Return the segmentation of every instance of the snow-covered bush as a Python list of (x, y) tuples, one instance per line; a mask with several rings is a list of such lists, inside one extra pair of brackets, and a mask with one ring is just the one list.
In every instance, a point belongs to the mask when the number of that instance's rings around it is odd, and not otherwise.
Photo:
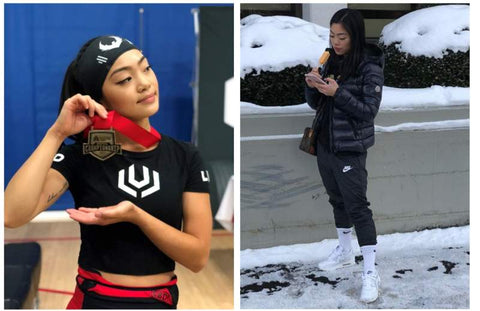
[(318, 66), (318, 59), (328, 44), (329, 30), (296, 17), (280, 16), (263, 17), (259, 15), (251, 15), (241, 19), (241, 100), (267, 106), (279, 106), (300, 104), (305, 102), (304, 91), (304, 74), (310, 71), (312, 66)]
[(300, 104), (305, 102), (304, 88), (305, 86), (305, 79), (304, 74), (311, 71), (311, 67), (303, 65), (296, 65), (298, 66), (286, 68), (278, 72), (264, 71), (259, 74), (255, 71), (245, 76), (241, 81), (241, 101), (255, 103), (264, 106), (283, 106)]
[(410, 87), (419, 88), (433, 85), (469, 87), (469, 5), (441, 5), (415, 11), (405, 15), (384, 27), (381, 35), (380, 42), (384, 50), (386, 63), (385, 72), (385, 85), (397, 87)]

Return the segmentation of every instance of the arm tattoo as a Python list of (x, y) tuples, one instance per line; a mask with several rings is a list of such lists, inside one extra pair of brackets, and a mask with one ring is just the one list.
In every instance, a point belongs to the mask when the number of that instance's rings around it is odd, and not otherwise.
[(55, 200), (58, 196), (58, 195), (63, 193), (68, 187), (68, 182), (65, 182), (61, 189), (56, 193), (53, 193), (48, 196), (47, 203), (49, 203), (53, 200)]

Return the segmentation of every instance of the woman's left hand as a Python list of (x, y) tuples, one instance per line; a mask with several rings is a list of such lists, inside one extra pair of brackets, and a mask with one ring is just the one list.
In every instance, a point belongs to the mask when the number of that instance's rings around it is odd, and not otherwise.
[(74, 220), (81, 223), (91, 225), (108, 225), (120, 222), (128, 222), (135, 223), (138, 219), (138, 208), (132, 202), (128, 201), (122, 201), (116, 205), (104, 207), (97, 208), (93, 208), (81, 207), (77, 210), (78, 209), (68, 209), (66, 210), (70, 217)]
[(327, 78), (324, 80), (328, 82), (328, 84), (318, 83), (314, 83), (314, 85), (320, 93), (321, 93), (327, 96), (334, 96), (334, 95), (339, 87), (339, 86), (335, 80), (330, 78)]

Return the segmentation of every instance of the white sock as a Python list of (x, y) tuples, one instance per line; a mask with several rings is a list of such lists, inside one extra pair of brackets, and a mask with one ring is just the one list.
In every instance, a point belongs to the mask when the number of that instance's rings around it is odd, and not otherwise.
[(347, 251), (347, 252), (351, 250), (351, 242), (352, 232), (352, 228), (337, 228), (337, 232), (339, 243), (343, 250)]
[(366, 275), (369, 271), (374, 272), (376, 271), (375, 265), (376, 249), (376, 245), (369, 245), (360, 247), (361, 248), (361, 252), (363, 256), (364, 266), (364, 272)]

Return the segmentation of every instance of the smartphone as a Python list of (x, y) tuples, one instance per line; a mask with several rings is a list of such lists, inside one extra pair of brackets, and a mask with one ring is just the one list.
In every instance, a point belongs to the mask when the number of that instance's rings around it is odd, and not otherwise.
[(312, 73), (308, 73), (304, 75), (306, 76), (305, 77), (313, 81), (318, 83), (327, 84), (325, 81), (320, 78), (321, 77), (317, 75)]

